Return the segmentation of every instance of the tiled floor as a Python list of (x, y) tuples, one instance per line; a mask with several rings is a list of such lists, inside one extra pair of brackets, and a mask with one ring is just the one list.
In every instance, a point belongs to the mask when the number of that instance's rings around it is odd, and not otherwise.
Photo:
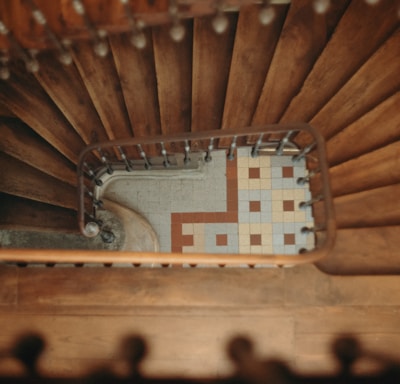
[(123, 179), (110, 182), (103, 192), (103, 196), (132, 208), (146, 217), (158, 235), (162, 252), (238, 253), (267, 254), (278, 253), (295, 254), (300, 248), (313, 248), (313, 236), (300, 233), (303, 226), (313, 226), (309, 208), (305, 211), (298, 208), (299, 202), (310, 199), (307, 186), (301, 187), (296, 184), (296, 178), (305, 175), (304, 161), (293, 164), (290, 156), (261, 156), (254, 158), (249, 157), (250, 147), (238, 148), (237, 157), (232, 161), (227, 161), (225, 151), (215, 151), (212, 155), (212, 162), (201, 165), (203, 170), (178, 177), (171, 177), (167, 174), (154, 178), (145, 178)]

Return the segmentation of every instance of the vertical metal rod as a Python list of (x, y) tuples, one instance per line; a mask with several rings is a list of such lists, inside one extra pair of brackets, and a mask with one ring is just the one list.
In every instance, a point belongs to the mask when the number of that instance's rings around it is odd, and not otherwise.
[(126, 168), (125, 168), (127, 172), (131, 172), (133, 169), (132, 163), (131, 162), (127, 157), (123, 150), (120, 146), (117, 146), (117, 148), (126, 166)]
[(92, 191), (90, 191), (86, 186), (86, 192), (91, 199), (92, 199), (94, 207), (95, 206), (101, 208), (103, 208), (104, 204), (102, 200), (96, 199)]
[(90, 166), (90, 165), (85, 162), (83, 164), (87, 171), (90, 177), (95, 183), (97, 186), (101, 187), (103, 184), (102, 180), (98, 178), (93, 170)]
[(299, 177), (296, 182), (297, 182), (298, 185), (304, 185), (308, 182), (309, 182), (311, 178), (315, 176), (315, 175), (321, 171), (319, 170), (321, 169), (317, 168), (311, 171), (310, 171), (308, 175), (304, 177)]
[(97, 30), (96, 28), (87, 15), (84, 5), (81, 0), (72, 0), (72, 4), (74, 9), (77, 14), (81, 16), (94, 42), (94, 50), (97, 55), (101, 57), (105, 57), (108, 53), (109, 49), (108, 44), (105, 39), (107, 32), (104, 30)]
[(24, 62), (27, 70), (28, 71), (33, 73), (39, 71), (39, 64), (34, 55), (31, 51), (27, 51), (22, 47), (9, 30), (4, 23), (0, 19), (0, 33), (7, 38), (10, 43), (11, 47), (15, 50)]
[(110, 175), (112, 175), (114, 171), (112, 167), (110, 162), (108, 160), (105, 153), (102, 151), (100, 147), (97, 150), (101, 157), (102, 164), (103, 163), (106, 167), (107, 169), (107, 173)]
[(276, 150), (276, 155), (281, 156), (283, 153), (284, 149), (286, 145), (289, 141), (294, 132), (295, 131), (289, 131), (285, 136), (280, 142)]
[(236, 148), (237, 136), (234, 136), (232, 142), (230, 146), (229, 152), (227, 157), (231, 162), (235, 157), (235, 150)]
[(211, 153), (214, 148), (214, 137), (210, 138), (210, 142), (208, 146), (205, 158), (204, 157), (205, 162), (210, 162), (212, 159)]
[(301, 209), (304, 209), (311, 206), (312, 205), (316, 202), (321, 201), (323, 198), (322, 194), (317, 196), (305, 202), (301, 202), (299, 205), (300, 210)]
[(70, 65), (72, 62), (72, 56), (59, 40), (55, 34), (50, 28), (44, 15), (40, 9), (36, 5), (33, 0), (27, 0), (28, 3), (32, 11), (32, 15), (37, 24), (41, 25), (54, 46), (56, 47), (59, 52), (59, 60), (62, 64), (66, 65)]
[(316, 143), (314, 141), (312, 144), (311, 142), (308, 146), (304, 147), (300, 153), (292, 157), (292, 161), (295, 162), (297, 162), (301, 160), (315, 147)]
[(264, 134), (261, 134), (258, 139), (256, 143), (253, 147), (251, 153), (251, 157), (256, 158), (258, 155), (260, 145), (261, 146)]
[(185, 151), (184, 164), (187, 165), (191, 160), (189, 156), (190, 152), (190, 148), (189, 141), (187, 140), (185, 140), (185, 145), (184, 149)]
[(145, 153), (140, 144), (137, 144), (137, 148), (142, 159), (144, 160), (146, 170), (151, 168), (151, 164), (148, 159)]
[(162, 155), (164, 159), (163, 164), (165, 168), (166, 168), (170, 167), (170, 163), (167, 155), (167, 151), (166, 150), (163, 142), (160, 142), (161, 148), (161, 155)]
[(146, 37), (143, 32), (144, 22), (139, 20), (136, 20), (132, 12), (129, 4), (129, 0), (119, 0), (123, 5), (125, 14), (127, 18), (130, 25), (132, 31), (131, 42), (135, 47), (139, 49), (143, 49), (146, 45)]

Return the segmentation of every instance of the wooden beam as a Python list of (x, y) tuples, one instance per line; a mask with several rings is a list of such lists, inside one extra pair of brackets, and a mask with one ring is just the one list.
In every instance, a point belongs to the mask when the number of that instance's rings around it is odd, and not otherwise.
[(330, 166), (334, 166), (389, 144), (400, 139), (400, 121), (399, 116), (400, 92), (397, 92), (357, 120), (345, 128), (327, 142), (327, 159)]
[[(309, 123), (313, 126), (317, 127), (327, 140), (328, 139), (372, 109), (377, 105), (396, 92), (400, 90), (400, 78), (397, 73), (400, 67), (400, 28), (383, 44), (380, 48), (316, 115)], [(300, 133), (296, 138), (296, 142), (301, 146), (306, 145), (310, 140), (308, 136)]]
[(0, 193), (0, 228), (3, 229), (53, 232), (64, 233), (79, 233), (77, 222), (76, 211), (18, 197)]
[(73, 209), (77, 209), (77, 193), (75, 188), (68, 184), (62, 182), (32, 167), (1, 152), (0, 153), (0, 164), (2, 171), (0, 175), (0, 192), (46, 203), (61, 207)]
[(84, 143), (79, 136), (65, 118), (61, 111), (56, 107), (50, 98), (37, 82), (35, 78), (18, 65), (14, 65), (12, 69), (12, 81), (0, 82), (0, 102), (7, 106), (14, 114), (28, 125), (62, 154), (75, 164), (77, 163), (79, 153), (84, 147)]
[(348, 0), (334, 2), (325, 16), (317, 15), (314, 11), (309, 0), (298, 0), (291, 3), (264, 85), (252, 121), (252, 125), (270, 124), (277, 123), (286, 109), (293, 97), (299, 92), (304, 81), (324, 47), (338, 21), (348, 5)]
[[(400, 190), (400, 184), (397, 184), (337, 197), (333, 200), (337, 226), (339, 228), (357, 228), (396, 225), (400, 225), (400, 206), (399, 202)], [(323, 214), (323, 207), (320, 201), (313, 206), (313, 214), (317, 221), (321, 219)]]
[(161, 129), (160, 116), (157, 93), (157, 83), (152, 42), (152, 35), (150, 30), (145, 33), (146, 39), (146, 47), (140, 50), (134, 47), (130, 42), (130, 34), (111, 36), (110, 42), (116, 67), (120, 80), (125, 102), (134, 136), (138, 137), (147, 136), (153, 136), (161, 133)]
[(76, 186), (77, 180), (76, 171), (74, 165), (46, 142), (27, 126), (20, 121), (13, 119), (3, 120), (0, 120), (0, 134), (1, 138), (0, 145), (0, 150), (32, 167), (37, 169), (43, 172), (71, 185)]
[(192, 22), (184, 22), (186, 32), (183, 41), (179, 42), (175, 42), (170, 38), (169, 33), (170, 26), (161, 26), (153, 28), (153, 41), (156, 73), (157, 77), (158, 98), (159, 102), (162, 134), (167, 134), (190, 131), (191, 125), (192, 63), (192, 45), (193, 27)]
[(237, 14), (228, 14), (227, 16), (229, 21), (228, 28), (223, 34), (218, 34), (212, 29), (212, 17), (202, 18), (195, 18), (194, 23), (193, 55), (192, 94), (192, 118), (191, 128), (192, 132), (211, 130), (216, 130), (221, 128), (222, 117), (228, 80), (237, 20)]
[(113, 60), (112, 54), (109, 52), (107, 56), (103, 58), (98, 57), (94, 52), (92, 44), (88, 42), (82, 42), (75, 45), (73, 51), (74, 60), (83, 81), (101, 120), (107, 135), (110, 139), (127, 138), (132, 136), (132, 132), (127, 112), (119, 78)]
[(90, 97), (83, 83), (79, 73), (75, 65), (73, 64), (67, 66), (60, 63), (55, 52), (51, 51), (40, 56), (40, 71), (34, 74), (39, 83), (51, 98), (86, 144), (90, 144), (99, 141), (105, 141), (109, 139), (106, 133)]
[[(259, 6), (245, 6), (240, 10), (233, 52), (225, 101), (222, 123), (222, 129), (233, 129), (245, 127), (250, 124), (260, 96), (262, 89), (281, 31), (286, 14), (287, 6), (280, 5), (274, 6), (276, 13), (275, 19), (271, 25), (267, 26), (262, 26), (258, 21)], [(255, 50), (254, 47), (260, 47)]]
[(392, 144), (341, 164), (330, 169), (331, 186), (333, 196), (339, 196), (363, 191), (368, 189), (372, 189), (399, 183), (400, 181), (400, 143), (399, 141)]
[(352, 1), (344, 14), (331, 38), (304, 83), (301, 90), (293, 99), (281, 119), (282, 123), (297, 121), (309, 122), (316, 113), (326, 104), (360, 67), (393, 32), (398, 27), (397, 4), (390, 0), (383, 0), (375, 7), (369, 6), (363, 1)]
[(400, 274), (400, 254), (399, 250), (400, 246), (400, 226), (381, 227), (344, 229), (338, 231), (334, 249), (329, 256), (316, 264), (318, 268), (327, 273), (332, 274), (349, 275), (372, 274)]

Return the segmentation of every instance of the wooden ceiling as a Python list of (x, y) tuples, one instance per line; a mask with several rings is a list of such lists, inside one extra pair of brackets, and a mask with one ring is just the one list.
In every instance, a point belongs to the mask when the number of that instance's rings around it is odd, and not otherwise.
[[(94, 25), (108, 30), (109, 54), (103, 58), (96, 56), (87, 29), (79, 16), (73, 13), (70, 0), (34, 0), (48, 19), (48, 24), (60, 39), (66, 36), (74, 40), (71, 49), (73, 63), (66, 67), (57, 60), (58, 51), (51, 49), (44, 30), (33, 21), (27, 0), (1, 0), (0, 5), (0, 18), (10, 29), (18, 42), (25, 48), (39, 47), (40, 70), (35, 73), (27, 72), (23, 63), (11, 50), (10, 79), (0, 81), (0, 160), (2, 167), (0, 190), (5, 195), (69, 209), (76, 209), (75, 168), (80, 152), (87, 144), (108, 139), (192, 131), (223, 130), (270, 123), (308, 122), (319, 130), (327, 140), (329, 162), (332, 167), (334, 195), (339, 196), (378, 186), (361, 187), (351, 171), (346, 185), (339, 182), (349, 160), (380, 148), (386, 148), (392, 165), (399, 150), (400, 60), (399, 1), (381, 0), (374, 7), (361, 0), (332, 0), (328, 12), (322, 15), (314, 13), (311, 0), (294, 0), (289, 4), (274, 4), (275, 20), (265, 27), (258, 20), (260, 4), (245, 4), (237, 11), (228, 12), (229, 26), (223, 34), (216, 34), (212, 27), (212, 1), (187, 1), (181, 6), (186, 33), (182, 42), (174, 42), (169, 35), (170, 24), (150, 25), (145, 30), (148, 45), (141, 51), (130, 45), (129, 25), (119, 0), (84, 0), (88, 16)], [(168, 3), (164, 1), (130, 1), (131, 12), (138, 12), (148, 24), (168, 21)], [(400, 175), (392, 173), (393, 179), (377, 186), (388, 185), (400, 181)], [(0, 48), (5, 49), (10, 47), (6, 37), (1, 35)], [(303, 146), (308, 139), (299, 135), (295, 140)], [(198, 16), (191, 19), (190, 12)]]

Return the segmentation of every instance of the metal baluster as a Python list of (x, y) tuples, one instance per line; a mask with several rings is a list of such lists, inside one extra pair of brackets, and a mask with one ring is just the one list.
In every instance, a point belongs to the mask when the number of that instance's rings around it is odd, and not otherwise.
[(316, 175), (316, 174), (320, 172), (320, 170), (318, 167), (317, 169), (310, 171), (308, 175), (304, 177), (299, 177), (296, 182), (298, 185), (302, 186), (306, 184), (306, 183), (311, 181), (309, 180)]
[(85, 168), (86, 168), (89, 175), (95, 183), (97, 186), (101, 187), (103, 184), (102, 180), (96, 177), (96, 175), (92, 168), (85, 162), (83, 164)]
[(315, 233), (324, 229), (322, 226), (317, 225), (317, 226), (312, 227), (308, 227), (306, 226), (301, 228), (301, 233), (306, 235), (311, 233)]
[(74, 9), (77, 14), (81, 16), (85, 24), (85, 25), (93, 39), (94, 43), (94, 52), (100, 57), (104, 57), (108, 54), (109, 48), (105, 38), (107, 36), (107, 32), (104, 30), (97, 30), (96, 28), (87, 15), (85, 8), (81, 0), (72, 0), (72, 4)]
[(99, 153), (100, 154), (102, 163), (106, 166), (108, 174), (111, 175), (115, 172), (114, 171), (104, 152), (102, 152), (101, 148), (98, 148), (97, 150)]
[(103, 208), (104, 204), (102, 200), (98, 200), (90, 190), (86, 187), (86, 192), (91, 199), (92, 199), (93, 203), (93, 205), (99, 208)]
[(170, 163), (167, 155), (167, 151), (166, 150), (163, 142), (160, 142), (161, 148), (161, 153), (164, 159), (163, 164), (165, 168), (166, 168), (170, 167)]
[(142, 159), (144, 160), (145, 164), (145, 168), (147, 169), (151, 169), (151, 164), (148, 159), (145, 153), (140, 144), (137, 144), (137, 148)]
[(280, 142), (276, 150), (276, 155), (281, 156), (283, 153), (284, 149), (286, 145), (289, 141), (291, 137), (294, 132), (293, 131), (289, 131), (285, 136)]
[(210, 145), (209, 143), (208, 147), (205, 158), (204, 157), (205, 162), (211, 162), (212, 158), (211, 153), (214, 147), (214, 138), (210, 138)]
[(187, 140), (185, 140), (185, 145), (184, 149), (185, 151), (184, 164), (186, 165), (191, 162), (191, 160), (189, 156), (190, 152), (190, 148), (189, 141)]
[(292, 157), (292, 161), (295, 162), (297, 162), (301, 160), (315, 147), (316, 143), (314, 142), (308, 145), (309, 146), (304, 147), (300, 153)]
[(236, 143), (237, 141), (237, 136), (234, 136), (232, 142), (230, 146), (229, 152), (227, 157), (230, 161), (234, 160), (235, 156)]
[(6, 49), (4, 49), (0, 51), (0, 79), (4, 80), (8, 80), (10, 77), (10, 70), (8, 64), (10, 58), (9, 55), (9, 51)]
[(133, 169), (132, 163), (131, 162), (127, 157), (123, 150), (120, 146), (117, 146), (117, 148), (126, 166), (126, 168), (125, 168), (127, 172), (131, 172)]
[(54, 33), (50, 28), (44, 15), (42, 12), (35, 4), (32, 0), (27, 0), (28, 3), (32, 11), (32, 15), (37, 24), (41, 25), (46, 33), (48, 37), (52, 42), (59, 52), (59, 56), (58, 57), (60, 62), (65, 65), (70, 65), (72, 62), (72, 57), (68, 50), (62, 44)]
[(33, 73), (39, 71), (39, 64), (35, 57), (36, 51), (32, 50), (31, 51), (27, 51), (22, 47), (9, 30), (4, 23), (0, 19), (0, 33), (7, 38), (10, 43), (12, 49), (15, 50), (25, 63), (26, 70)]
[(119, 0), (123, 5), (125, 13), (130, 25), (132, 31), (131, 42), (135, 47), (139, 49), (143, 49), (146, 45), (146, 38), (143, 32), (143, 29), (145, 25), (143, 21), (137, 20), (136, 21), (129, 4), (129, 0)]
[(258, 156), (259, 148), (262, 143), (263, 137), (264, 134), (261, 134), (255, 145), (253, 147), (251, 153), (251, 157), (256, 158)]
[(305, 202), (301, 202), (299, 205), (300, 210), (301, 209), (304, 209), (309, 207), (314, 204), (314, 203), (322, 200), (323, 198), (322, 194), (317, 196)]

